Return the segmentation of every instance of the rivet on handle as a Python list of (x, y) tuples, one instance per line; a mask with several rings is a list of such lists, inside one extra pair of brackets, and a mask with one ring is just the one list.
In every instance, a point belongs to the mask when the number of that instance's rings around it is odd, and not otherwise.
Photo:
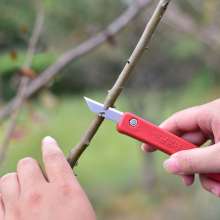
[(134, 118), (129, 121), (130, 126), (134, 127), (137, 126), (138, 122), (138, 120)]

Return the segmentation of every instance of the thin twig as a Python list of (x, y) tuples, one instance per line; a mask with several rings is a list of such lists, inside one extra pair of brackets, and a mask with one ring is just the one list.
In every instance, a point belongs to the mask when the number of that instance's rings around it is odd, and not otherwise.
[(202, 27), (194, 21), (192, 17), (191, 17), (186, 13), (181, 10), (178, 6), (173, 4), (171, 8), (169, 9), (171, 9), (167, 15), (167, 18), (165, 22), (168, 25), (174, 27), (176, 32), (177, 31), (182, 32), (194, 37), (199, 40), (199, 41), (205, 45), (206, 45), (212, 50), (217, 53), (219, 53), (220, 40), (219, 35), (220, 37), (220, 33), (219, 28), (211, 26), (212, 27)]
[[(18, 117), (24, 102), (26, 90), (30, 80), (27, 76), (22, 76), (18, 90), (16, 97), (16, 101), (12, 113), (11, 111), (11, 116), (9, 120), (9, 124), (4, 137), (1, 145), (0, 146), (0, 164), (3, 160), (6, 152), (10, 143), (11, 138), (16, 127)], [(44, 11), (41, 5), (40, 4), (40, 8), (38, 8), (37, 16), (34, 28), (29, 42), (25, 60), (21, 68), (22, 69), (26, 69), (31, 67), (32, 62), (36, 48), (38, 42), (42, 31), (44, 20)]]
[[(128, 80), (134, 68), (137, 64), (149, 43), (154, 32), (165, 12), (170, 1), (171, 0), (160, 0), (160, 1), (154, 13), (148, 23), (135, 49), (130, 57), (127, 62), (124, 68), (112, 88), (109, 92), (105, 100), (104, 104), (106, 109), (114, 105), (114, 104), (121, 93), (125, 84)], [(70, 164), (72, 168), (77, 164), (77, 162), (82, 154), (86, 149), (89, 145), (93, 137), (94, 137), (100, 126), (104, 120), (101, 116), (96, 116), (96, 117), (91, 124), (85, 133), (82, 137), (80, 141), (73, 149), (70, 153), (67, 159)]]
[[(62, 55), (60, 57), (55, 63), (50, 66), (45, 70), (34, 80), (28, 85), (24, 95), (26, 99), (28, 98), (38, 91), (44, 86), (48, 84), (55, 76), (62, 73), (61, 70), (65, 68), (69, 64), (74, 61), (86, 55), (104, 43), (109, 40), (109, 36), (114, 36), (124, 29), (127, 25), (139, 15), (142, 10), (152, 2), (152, 0), (135, 0), (133, 4), (121, 15), (115, 20), (104, 30), (98, 34), (92, 37), (88, 40), (84, 42), (77, 47), (71, 50), (66, 52)], [(17, 100), (17, 96), (5, 106), (0, 112), (0, 121), (8, 117), (16, 106)]]

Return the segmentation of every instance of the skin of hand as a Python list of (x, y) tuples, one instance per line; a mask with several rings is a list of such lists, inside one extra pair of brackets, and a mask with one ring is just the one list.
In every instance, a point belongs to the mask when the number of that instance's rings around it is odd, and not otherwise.
[[(176, 113), (160, 125), (160, 127), (185, 139), (196, 145), (200, 146), (208, 140), (212, 140), (212, 145), (205, 147), (198, 148), (190, 150), (183, 151), (173, 154), (169, 159), (164, 162), (164, 168), (170, 173), (182, 176), (183, 182), (187, 185), (192, 185), (194, 181), (194, 173), (203, 173), (199, 175), (201, 184), (203, 188), (217, 196), (220, 197), (220, 183), (214, 181), (208, 178), (202, 174), (209, 173), (220, 173), (220, 99), (211, 102), (203, 105), (193, 107)], [(151, 152), (155, 151), (155, 147), (145, 144), (141, 148), (146, 152)]]
[(80, 186), (62, 152), (54, 139), (50, 137), (46, 137), (42, 142), (42, 153), (46, 174), (44, 175), (37, 162), (31, 158), (22, 159), (17, 166), (17, 172), (8, 174), (0, 178), (0, 220), (47, 220), (51, 219), (56, 220), (95, 220), (96, 218), (92, 207), (86, 195)]

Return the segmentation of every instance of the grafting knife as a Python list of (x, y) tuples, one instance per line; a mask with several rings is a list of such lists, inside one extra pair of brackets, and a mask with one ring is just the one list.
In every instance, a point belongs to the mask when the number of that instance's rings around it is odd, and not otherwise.
[[(90, 110), (100, 116), (106, 119), (114, 121), (117, 125), (117, 132), (124, 134), (142, 142), (152, 145), (157, 149), (169, 155), (171, 155), (179, 151), (192, 149), (197, 147), (197, 146), (169, 132), (160, 128), (152, 123), (132, 113), (127, 112), (123, 113), (114, 108), (105, 109), (103, 104), (100, 103), (86, 97), (84, 97)], [(220, 182), (220, 174), (216, 173), (210, 174), (204, 174), (215, 181)]]

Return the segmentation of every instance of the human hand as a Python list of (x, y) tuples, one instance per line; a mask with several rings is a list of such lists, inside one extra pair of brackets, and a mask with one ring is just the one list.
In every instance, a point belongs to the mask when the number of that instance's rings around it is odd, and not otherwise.
[(42, 153), (47, 179), (43, 174), (37, 162), (31, 158), (26, 158), (20, 161), (17, 166), (17, 173), (10, 173), (4, 176), (0, 180), (0, 220), (47, 220), (51, 219), (56, 220), (95, 220), (96, 218), (93, 210), (86, 196), (73, 173), (62, 152), (59, 148), (55, 140), (50, 137), (46, 137), (42, 143)]
[[(219, 197), (220, 197), (220, 183), (212, 180), (208, 178), (202, 174), (209, 173), (220, 173), (220, 104), (220, 99), (203, 105), (194, 107), (176, 113), (172, 116), (162, 123), (160, 127), (185, 139), (189, 141), (194, 144), (199, 146), (203, 144), (208, 140), (212, 140), (212, 145), (208, 147), (202, 148), (198, 148), (190, 150), (183, 151), (173, 154), (169, 159), (164, 162), (164, 168), (169, 172), (173, 174), (180, 175), (183, 177), (183, 180), (186, 185), (192, 185), (194, 181), (194, 173), (200, 173), (200, 181), (203, 187), (203, 188)], [(146, 144), (142, 145), (142, 149), (147, 152), (151, 152), (156, 151), (154, 147)]]

